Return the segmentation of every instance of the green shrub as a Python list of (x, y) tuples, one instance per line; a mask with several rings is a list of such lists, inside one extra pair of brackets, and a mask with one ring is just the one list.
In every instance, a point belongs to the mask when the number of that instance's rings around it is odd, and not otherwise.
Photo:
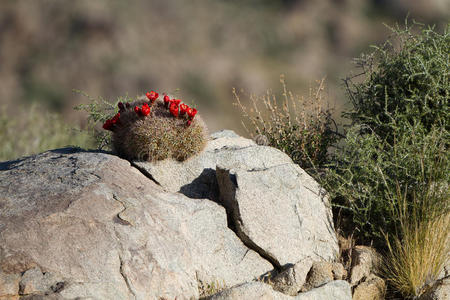
[(392, 29), (394, 34), (392, 38), (387, 40), (382, 47), (374, 47), (374, 51), (369, 55), (364, 55), (357, 60), (364, 76), (363, 82), (357, 82), (354, 77), (346, 80), (348, 94), (354, 108), (345, 114), (355, 123), (364, 124), (377, 134), (392, 143), (397, 129), (392, 127), (392, 121), (400, 122), (419, 123), (427, 130), (431, 130), (433, 126), (444, 128), (449, 131), (450, 113), (449, 109), (450, 89), (449, 73), (450, 47), (450, 23), (444, 33), (440, 34), (430, 29), (423, 29), (421, 34), (414, 35), (406, 22), (406, 29)]
[[(322, 182), (324, 186), (331, 194), (335, 205), (349, 211), (356, 229), (356, 235), (362, 242), (369, 243), (374, 240), (377, 246), (383, 247), (385, 241), (382, 232), (394, 234), (400, 226), (400, 220), (396, 217), (395, 208), (398, 204), (393, 196), (398, 186), (407, 193), (408, 209), (410, 213), (414, 208), (413, 195), (420, 199), (434, 186), (444, 187), (448, 184), (450, 171), (450, 159), (446, 144), (449, 140), (450, 136), (448, 132), (442, 129), (435, 129), (429, 133), (417, 126), (396, 137), (395, 143), (391, 145), (375, 133), (361, 134), (360, 126), (353, 126), (347, 133), (344, 145), (336, 151), (334, 162)], [(436, 202), (423, 207), (431, 211), (435, 209), (442, 211), (448, 210), (448, 199), (435, 197)]]
[[(374, 241), (376, 245), (382, 248), (386, 247), (383, 233), (401, 238), (402, 226), (395, 212), (397, 198), (393, 196), (397, 188), (405, 192), (406, 205), (408, 216), (419, 207), (413, 199), (425, 199), (426, 193), (434, 189), (440, 190), (448, 187), (450, 171), (449, 167), (450, 155), (448, 149), (450, 139), (448, 126), (449, 114), (449, 63), (450, 41), (448, 30), (439, 34), (430, 29), (425, 29), (418, 35), (413, 35), (407, 27), (405, 30), (396, 29), (392, 38), (382, 47), (377, 47), (371, 55), (363, 56), (359, 61), (364, 79), (359, 82), (354, 78), (347, 80), (347, 90), (355, 108), (344, 114), (352, 121), (344, 139), (334, 154), (333, 161), (322, 183), (331, 194), (335, 205), (350, 213), (358, 237), (367, 243)], [(449, 198), (439, 196), (430, 198), (436, 201), (420, 207), (426, 210), (421, 216), (432, 215), (430, 211), (437, 210), (444, 214), (449, 212)]]
[(322, 94), (324, 89), (324, 80), (320, 81), (316, 90), (311, 89), (307, 98), (295, 95), (287, 89), (283, 75), (280, 79), (282, 86), (282, 93), (283, 101), (279, 103), (275, 94), (269, 90), (265, 95), (260, 96), (250, 95), (250, 108), (244, 106), (237, 91), (233, 90), (235, 105), (238, 106), (246, 120), (243, 124), (246, 130), (257, 143), (274, 147), (284, 152), (291, 157), (293, 161), (308, 172), (312, 172), (324, 166), (328, 161), (328, 149), (337, 139), (335, 124), (331, 116), (331, 111), (327, 106)]
[(88, 113), (86, 133), (93, 138), (95, 147), (100, 150), (112, 150), (112, 137), (110, 133), (102, 129), (101, 126), (105, 121), (115, 115), (118, 111), (118, 103), (129, 103), (134, 100), (127, 96), (117, 98), (115, 102), (109, 102), (102, 98), (96, 99), (83, 92), (78, 90), (73, 91), (86, 97), (91, 102), (87, 104), (81, 104), (74, 107), (75, 110), (84, 111)]
[(67, 124), (59, 115), (43, 110), (41, 106), (33, 104), (26, 107), (15, 107), (14, 113), (7, 112), (6, 109), (0, 109), (0, 139), (2, 142), (0, 149), (0, 161), (18, 158), (19, 157), (39, 153), (51, 149), (63, 147), (70, 145), (85, 148), (89, 148), (95, 146), (90, 136), (84, 132)]

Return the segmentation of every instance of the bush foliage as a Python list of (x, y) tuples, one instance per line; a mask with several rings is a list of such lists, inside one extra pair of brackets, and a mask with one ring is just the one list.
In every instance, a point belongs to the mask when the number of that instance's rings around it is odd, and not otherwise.
[(94, 98), (83, 92), (78, 90), (73, 90), (89, 99), (89, 104), (81, 104), (74, 107), (75, 110), (84, 111), (88, 113), (88, 117), (87, 118), (88, 122), (86, 130), (91, 137), (93, 138), (95, 147), (100, 150), (112, 150), (112, 136), (106, 131), (101, 129), (101, 125), (108, 119), (113, 116), (118, 112), (118, 103), (129, 103), (133, 101), (133, 99), (127, 96), (117, 98), (115, 102), (110, 102), (100, 97), (99, 99)]
[(348, 94), (354, 108), (345, 114), (355, 123), (367, 125), (376, 134), (386, 139), (389, 143), (393, 143), (394, 135), (397, 131), (396, 127), (398, 122), (419, 123), (428, 131), (437, 126), (449, 131), (450, 114), (449, 107), (450, 90), (449, 71), (450, 39), (450, 23), (444, 33), (440, 34), (430, 29), (423, 29), (421, 34), (414, 35), (406, 23), (406, 29), (393, 28), (394, 36), (379, 47), (374, 47), (374, 51), (368, 55), (363, 55), (357, 62), (362, 71), (364, 78), (362, 82), (358, 82), (352, 78), (346, 80)]
[[(400, 220), (396, 216), (395, 210), (398, 205), (394, 197), (398, 185), (406, 194), (408, 210), (410, 213), (416, 206), (412, 200), (414, 194), (417, 199), (423, 199), (433, 188), (442, 189), (448, 184), (450, 171), (450, 160), (446, 144), (450, 137), (448, 132), (442, 129), (435, 129), (428, 133), (420, 126), (410, 128), (404, 133), (396, 137), (395, 143), (391, 144), (374, 132), (361, 134), (361, 126), (354, 126), (348, 130), (344, 145), (336, 151), (333, 163), (322, 183), (331, 194), (335, 205), (349, 211), (359, 238), (366, 243), (373, 241), (379, 246), (384, 244), (383, 232), (395, 234), (401, 226)], [(435, 203), (424, 207), (431, 215), (431, 210), (448, 211), (448, 199), (437, 195), (433, 198)]]
[(450, 210), (449, 184), (450, 180), (450, 155), (448, 148), (450, 143), (449, 110), (450, 86), (449, 81), (450, 59), (450, 23), (443, 34), (421, 27), (420, 34), (413, 34), (407, 23), (405, 29), (395, 28), (392, 36), (382, 47), (375, 47), (371, 54), (362, 56), (356, 61), (361, 69), (359, 76), (347, 78), (345, 82), (353, 108), (343, 114), (351, 121), (345, 138), (335, 152), (331, 163), (322, 183), (332, 196), (335, 207), (339, 208), (352, 220), (350, 226), (361, 243), (373, 243), (380, 250), (386, 253), (386, 265), (384, 275), (393, 291), (407, 298), (420, 296), (429, 284), (435, 280), (449, 258)]
[[(361, 57), (358, 62), (362, 70), (363, 80), (354, 77), (347, 80), (347, 91), (355, 107), (344, 115), (352, 121), (342, 147), (336, 150), (330, 169), (323, 183), (333, 196), (336, 204), (350, 211), (360, 236), (364, 240), (384, 244), (383, 232), (389, 234), (399, 234), (400, 222), (393, 210), (398, 206), (393, 196), (397, 188), (405, 192), (407, 210), (410, 214), (417, 206), (413, 199), (422, 199), (432, 190), (445, 190), (449, 182), (449, 168), (450, 156), (448, 151), (449, 141), (449, 98), (450, 92), (449, 71), (450, 36), (448, 29), (442, 35), (430, 29), (423, 29), (420, 34), (414, 35), (408, 27), (404, 29), (394, 29), (394, 35), (381, 47), (375, 47), (373, 53)], [(448, 213), (449, 207), (448, 198), (436, 195), (434, 203), (425, 206), (426, 211), (437, 209), (442, 213)]]

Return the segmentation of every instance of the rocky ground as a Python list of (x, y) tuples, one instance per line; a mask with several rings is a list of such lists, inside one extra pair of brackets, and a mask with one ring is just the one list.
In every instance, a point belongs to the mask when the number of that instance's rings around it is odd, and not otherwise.
[[(346, 269), (340, 262), (338, 241), (334, 229), (329, 201), (320, 186), (285, 154), (271, 147), (260, 146), (229, 131), (222, 131), (212, 135), (204, 152), (186, 162), (162, 161), (157, 163), (129, 162), (109, 153), (85, 151), (73, 148), (56, 149), (38, 155), (0, 164), (0, 299), (284, 299), (383, 299), (386, 287), (383, 280), (376, 275), (380, 264), (380, 257), (371, 248), (360, 246), (352, 248), (350, 268)], [(426, 299), (444, 299), (442, 288), (433, 290), (442, 296)]]

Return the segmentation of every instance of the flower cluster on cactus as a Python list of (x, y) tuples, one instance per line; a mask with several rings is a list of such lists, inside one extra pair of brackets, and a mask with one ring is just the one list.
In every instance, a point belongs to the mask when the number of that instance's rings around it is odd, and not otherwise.
[[(164, 106), (169, 109), (172, 116), (176, 118), (185, 116), (187, 119), (186, 125), (189, 126), (191, 125), (194, 118), (197, 113), (197, 109), (190, 107), (184, 103), (181, 103), (181, 99), (172, 99), (166, 94), (163, 99), (164, 99)], [(146, 116), (150, 115), (152, 105), (155, 103), (159, 96), (158, 92), (153, 91), (145, 93), (150, 103), (143, 103), (141, 107), (137, 106), (134, 107), (134, 111), (137, 115), (142, 116)], [(103, 129), (113, 131), (114, 125), (120, 125), (120, 112), (126, 111), (124, 110), (130, 107), (129, 103), (127, 103), (126, 108), (122, 102), (119, 102), (118, 105), (119, 111), (113, 118), (109, 119), (103, 124)]]
[(106, 130), (108, 130), (112, 131), (115, 124), (119, 125), (120, 123), (120, 112), (113, 117), (113, 118), (106, 120), (107, 121), (103, 124), (103, 128)]
[(151, 110), (150, 105), (149, 107), (148, 103), (143, 103), (141, 107), (136, 106), (135, 105), (134, 110), (138, 115), (143, 116), (148, 116), (150, 114)]
[(150, 100), (152, 104), (158, 99), (159, 95), (157, 92), (153, 91), (146, 93), (146, 97)]
[(186, 116), (187, 120), (186, 125), (190, 126), (197, 112), (197, 109), (193, 108), (191, 108), (187, 105), (183, 103), (182, 104), (180, 99), (171, 99), (168, 95), (164, 95), (164, 103), (166, 108), (168, 108), (172, 116), (176, 118), (182, 116)]
[(206, 132), (206, 127), (201, 119), (197, 114), (197, 109), (190, 107), (179, 99), (171, 99), (168, 95), (164, 94), (163, 101), (158, 100), (159, 94), (154, 91), (146, 93), (144, 98), (140, 98), (136, 101), (128, 103), (119, 102), (118, 105), (119, 110), (117, 114), (103, 124), (103, 128), (112, 132), (112, 141), (114, 150), (121, 156), (131, 160), (135, 159), (152, 161), (159, 160), (171, 157), (181, 161), (186, 159), (200, 152), (205, 146), (207, 137)]

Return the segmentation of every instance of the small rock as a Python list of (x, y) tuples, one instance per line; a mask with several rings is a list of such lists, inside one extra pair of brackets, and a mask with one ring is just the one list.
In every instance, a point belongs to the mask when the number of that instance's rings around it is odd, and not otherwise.
[(311, 268), (313, 262), (309, 259), (304, 259), (291, 266), (274, 277), (271, 281), (274, 289), (288, 295), (296, 296), (305, 282), (308, 273)]
[(341, 280), (335, 280), (337, 281), (332, 281), (317, 288), (311, 290), (307, 292), (299, 294), (295, 299), (298, 300), (329, 300), (327, 299), (334, 300), (352, 300), (351, 289), (349, 283), (345, 281)]
[(374, 274), (370, 274), (368, 278), (357, 286), (356, 287), (353, 294), (353, 300), (383, 300), (385, 295), (386, 287), (384, 280)]
[(350, 275), (350, 283), (353, 287), (366, 278), (368, 278), (371, 273), (376, 273), (380, 267), (382, 260), (381, 256), (376, 252), (373, 248), (365, 246), (354, 246), (352, 253), (352, 263)]
[(334, 280), (345, 280), (347, 277), (347, 272), (344, 267), (341, 263), (332, 263), (332, 272), (334, 276)]
[(7, 296), (18, 295), (19, 291), (20, 274), (7, 274), (0, 271), (0, 299)]
[(48, 289), (47, 288), (43, 283), (43, 275), (41, 271), (38, 267), (29, 270), (25, 272), (20, 283), (20, 293), (21, 295), (25, 295), (35, 293), (44, 292)]
[(279, 300), (283, 300), (296, 299), (278, 292), (273, 290), (271, 286), (262, 282), (257, 281), (255, 282), (251, 282), (238, 285), (222, 291), (205, 299), (212, 300), (230, 300), (253, 299)]
[(36, 267), (26, 271), (23, 275), (19, 285), (20, 289), (19, 290), (19, 295), (26, 295), (35, 293), (39, 293), (52, 292), (52, 287), (57, 285), (58, 279), (50, 273), (43, 273), (39, 267)]
[(329, 262), (321, 261), (319, 262), (314, 262), (307, 276), (306, 282), (302, 288), (302, 292), (305, 292), (334, 280), (333, 268), (333, 264)]

